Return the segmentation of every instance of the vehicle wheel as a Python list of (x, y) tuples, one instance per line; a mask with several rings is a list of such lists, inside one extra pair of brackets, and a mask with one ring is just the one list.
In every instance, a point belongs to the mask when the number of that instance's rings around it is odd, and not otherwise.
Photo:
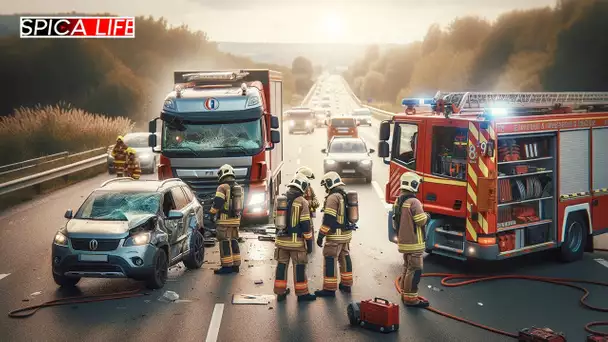
[(365, 183), (369, 184), (370, 183), (372, 182), (372, 173), (370, 173), (365, 179)]
[(116, 172), (114, 170), (108, 169), (108, 174), (110, 175), (114, 175)]
[(152, 275), (148, 278), (146, 282), (146, 286), (151, 289), (158, 289), (163, 288), (165, 284), (168, 276), (168, 257), (164, 249), (160, 248), (157, 252), (154, 259), (154, 270)]
[(190, 242), (190, 250), (188, 255), (183, 261), (184, 265), (189, 269), (199, 269), (203, 265), (204, 261), (204, 256), (205, 252), (204, 241), (203, 235), (197, 230), (193, 231)]
[(588, 230), (584, 221), (577, 215), (571, 213), (568, 217), (566, 225), (566, 232), (565, 239), (560, 248), (559, 255), (561, 261), (568, 262), (579, 260), (583, 257), (587, 238), (587, 232)]
[(60, 275), (53, 273), (53, 278), (55, 282), (55, 283), (61, 287), (73, 287), (79, 282), (81, 278), (79, 277), (68, 277), (61, 275)]
[(347, 307), (347, 314), (349, 321), (351, 325), (358, 325), (358, 318), (355, 311), (355, 306), (358, 304), (354, 303), (350, 303)]

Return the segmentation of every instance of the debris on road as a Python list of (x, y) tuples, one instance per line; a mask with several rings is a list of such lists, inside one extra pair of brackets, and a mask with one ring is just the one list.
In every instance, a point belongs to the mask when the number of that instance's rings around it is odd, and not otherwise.
[(476, 303), (480, 306), (483, 306), (484, 304), (480, 302)]
[(262, 295), (240, 294), (233, 294), (232, 305), (237, 305), (241, 304), (246, 305), (267, 305), (274, 299), (274, 295)]
[(258, 280), (254, 281), (254, 284), (259, 285), (263, 284), (263, 280)]
[(177, 299), (179, 300), (175, 300), (174, 303), (188, 303), (192, 302), (192, 300), (182, 299)]
[(31, 293), (30, 296), (34, 297), (42, 294), (42, 292), (40, 291), (36, 291), (38, 292)]
[(172, 291), (165, 291), (163, 295), (160, 298), (159, 296), (159, 301), (172, 302), (173, 302), (179, 299), (179, 295), (176, 292)]

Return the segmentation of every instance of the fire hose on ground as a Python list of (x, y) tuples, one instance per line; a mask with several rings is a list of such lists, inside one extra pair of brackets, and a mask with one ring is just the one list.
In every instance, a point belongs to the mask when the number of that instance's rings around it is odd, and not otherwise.
[[(601, 312), (608, 312), (608, 308), (597, 307), (587, 303), (586, 301), (590, 294), (589, 290), (582, 286), (576, 284), (587, 284), (608, 287), (608, 282), (604, 282), (563, 278), (557, 278), (523, 275), (478, 276), (474, 275), (443, 273), (426, 273), (421, 277), (441, 277), (441, 285), (448, 287), (458, 287), (478, 283), (490, 281), (510, 279), (542, 282), (576, 289), (584, 293), (579, 301), (582, 306), (590, 310)], [(442, 311), (429, 305), (426, 309), (437, 314), (490, 332), (517, 339), (520, 337), (517, 333), (513, 333), (488, 326)], [(584, 328), (586, 332), (593, 335), (607, 337), (608, 333), (592, 329), (595, 327), (608, 326), (608, 321), (595, 321), (586, 324)], [(394, 282), (397, 291), (401, 293), (400, 283), (401, 275)], [(608, 249), (594, 249), (598, 251), (608, 252)]]

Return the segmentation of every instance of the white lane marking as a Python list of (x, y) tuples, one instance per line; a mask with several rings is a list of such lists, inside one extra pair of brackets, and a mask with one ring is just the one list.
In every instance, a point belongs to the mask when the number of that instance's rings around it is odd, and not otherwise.
[(606, 259), (599, 258), (595, 258), (597, 259), (593, 259), (597, 262), (603, 266), (608, 268), (608, 261), (604, 260)]
[(299, 147), (298, 150), (298, 154), (301, 154), (302, 151), (302, 147)]
[(9, 273), (7, 274), (0, 274), (0, 280), (1, 280), (9, 276), (11, 274)]
[(219, 334), (219, 330), (221, 323), (222, 315), (223, 317), (224, 304), (219, 303), (215, 305), (213, 312), (206, 339), (206, 342), (216, 342)]
[(296, 162), (297, 165), (300, 165), (300, 159), (297, 159)]
[(378, 181), (371, 181), (372, 185), (379, 198), (384, 202), (385, 197), (384, 192), (377, 182)]

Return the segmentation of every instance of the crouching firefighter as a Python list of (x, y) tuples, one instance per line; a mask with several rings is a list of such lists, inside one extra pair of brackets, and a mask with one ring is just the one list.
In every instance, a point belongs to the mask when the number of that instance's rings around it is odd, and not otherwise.
[(216, 237), (219, 243), (221, 263), (221, 268), (214, 270), (214, 274), (219, 274), (238, 273), (241, 262), (240, 251), (238, 243), (238, 234), (243, 206), (243, 190), (241, 186), (236, 183), (234, 169), (229, 165), (225, 164), (218, 170), (218, 181), (220, 184), (217, 188), (212, 208), (210, 210), (211, 217), (216, 224)]
[[(352, 265), (349, 244), (351, 240), (353, 231), (357, 229), (356, 225), (359, 215), (357, 193), (353, 191), (346, 192), (344, 183), (336, 172), (328, 172), (322, 177), (321, 185), (325, 187), (328, 194), (325, 200), (323, 211), (323, 219), (317, 239), (317, 245), (323, 248), (324, 264), (323, 289), (315, 292), (318, 297), (334, 297), (338, 286), (341, 291), (349, 293), (353, 284)], [(339, 287), (336, 271), (336, 260), (339, 264), (340, 278)], [(325, 246), (323, 244), (323, 238), (327, 238)]]
[(314, 224), (313, 220), (316, 216), (316, 212), (320, 205), (319, 201), (318, 201), (313, 189), (310, 185), (311, 181), (315, 179), (314, 173), (310, 168), (303, 166), (296, 170), (296, 175), (300, 174), (306, 177), (309, 181), (309, 188), (305, 191), (304, 198), (308, 201), (310, 210), (311, 221), (310, 222), (313, 242), (315, 237), (314, 232)]
[(274, 216), (277, 235), (275, 242), (275, 253), (274, 257), (277, 262), (274, 289), (278, 301), (283, 301), (290, 292), (287, 286), (287, 271), (290, 259), (293, 263), (295, 292), (299, 302), (316, 300), (316, 296), (309, 293), (306, 271), (306, 265), (308, 261), (307, 254), (311, 253), (313, 245), (309, 205), (303, 196), (310, 185), (307, 178), (302, 175), (298, 175), (289, 183), (287, 192), (283, 195), (277, 197)]
[(405, 172), (400, 179), (400, 187), (401, 191), (393, 207), (393, 227), (396, 231), (398, 235), (398, 244), (399, 252), (404, 254), (404, 266), (403, 273), (401, 277), (401, 294), (403, 302), (407, 306), (424, 308), (429, 306), (428, 300), (418, 295), (418, 288), (422, 273), (423, 267), (423, 254), (425, 247), (425, 226), (429, 218), (428, 214), (424, 212), (422, 204), (415, 196), (423, 179), (413, 172)]

